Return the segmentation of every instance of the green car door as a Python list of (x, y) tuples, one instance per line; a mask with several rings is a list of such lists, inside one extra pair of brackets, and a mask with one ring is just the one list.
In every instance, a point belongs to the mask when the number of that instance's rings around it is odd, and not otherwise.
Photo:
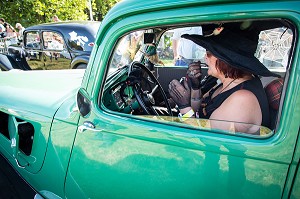
[[(289, 19), (291, 25), (300, 23), (292, 16), (294, 12), (284, 11), (296, 9), (297, 5), (281, 3), (271, 5), (262, 2), (222, 4), (222, 2), (215, 2), (207, 5), (203, 2), (189, 1), (185, 2), (163, 1), (157, 4), (146, 2), (135, 1), (134, 7), (125, 2), (118, 5), (108, 14), (106, 20), (102, 23), (87, 72), (90, 79), (84, 79), (80, 94), (87, 108), (78, 123), (78, 128), (69, 164), (65, 187), (66, 198), (229, 198), (252, 198), (263, 199), (267, 198), (278, 199), (288, 196), (288, 189), (291, 183), (295, 170), (289, 170), (297, 164), (293, 159), (299, 128), (300, 115), (299, 104), (299, 81), (293, 81), (299, 74), (299, 62), (291, 56), (288, 63), (281, 61), (284, 71), (284, 91), (281, 95), (280, 108), (276, 122), (276, 128), (267, 130), (269, 134), (251, 135), (203, 127), (195, 126), (178, 121), (177, 117), (160, 117), (144, 114), (137, 114), (140, 108), (134, 97), (134, 91), (121, 85), (130, 84), (127, 76), (136, 68), (129, 64), (134, 60), (144, 64), (143, 48), (138, 47), (135, 56), (131, 57), (119, 56), (126, 51), (125, 43), (130, 48), (128, 37), (140, 32), (156, 34), (153, 40), (160, 47), (161, 36), (165, 32), (177, 27), (213, 24), (217, 21), (232, 24), (240, 21), (255, 20), (268, 22), (265, 18), (266, 12), (273, 23), (279, 18)], [(290, 42), (288, 49), (299, 44)], [(138, 40), (143, 47), (143, 40)], [(293, 31), (299, 31), (294, 26)], [(203, 120), (194, 120), (199, 123)], [(146, 11), (151, 8), (151, 12)]]

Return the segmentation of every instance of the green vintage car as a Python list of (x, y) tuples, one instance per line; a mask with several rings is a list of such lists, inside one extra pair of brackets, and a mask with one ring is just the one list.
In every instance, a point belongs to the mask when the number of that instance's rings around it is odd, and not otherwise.
[[(182, 1), (160, 0), (147, 1), (133, 0), (124, 0), (111, 9), (101, 24), (88, 66), (86, 70), (22, 71), (11, 70), (0, 73), (0, 152), (22, 177), (38, 193), (35, 197), (76, 199), (83, 198), (218, 198), (295, 199), (300, 197), (300, 141), (299, 137), (300, 121), (300, 63), (299, 59), (300, 1), (247, 1), (187, 0)], [(274, 80), (282, 84), (275, 98), (270, 101), (271, 124), (266, 127), (247, 123), (258, 130), (254, 133), (239, 132), (234, 128), (236, 121), (216, 121), (200, 118), (179, 119), (178, 107), (171, 104), (168, 88), (169, 82), (173, 79), (179, 79), (187, 74), (187, 66), (175, 66), (174, 48), (175, 32), (179, 29), (191, 29), (195, 27), (201, 28), (198, 34), (211, 35), (216, 28), (223, 28), (235, 31), (257, 42), (256, 58), (278, 77), (260, 77), (261, 82), (267, 88)], [(195, 47), (193, 61), (204, 61), (205, 50)], [(203, 89), (210, 89), (208, 81), (218, 83), (209, 76), (203, 80)], [(217, 125), (211, 126), (212, 122), (228, 123), (229, 129), (220, 129)], [(204, 77), (208, 69), (204, 65), (202, 72)], [(277, 99), (277, 106), (273, 105)]]

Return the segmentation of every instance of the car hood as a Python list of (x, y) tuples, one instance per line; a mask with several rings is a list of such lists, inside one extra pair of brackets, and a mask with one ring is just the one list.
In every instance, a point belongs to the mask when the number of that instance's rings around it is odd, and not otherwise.
[(0, 72), (0, 108), (4, 111), (11, 111), (27, 113), (30, 112), (39, 114), (50, 117), (53, 117), (55, 113), (60, 106), (67, 98), (74, 97), (74, 102), (76, 99), (76, 94), (81, 84), (82, 78), (84, 74), (84, 69), (77, 69), (75, 70), (65, 70), (31, 71), (25, 71), (15, 70)]

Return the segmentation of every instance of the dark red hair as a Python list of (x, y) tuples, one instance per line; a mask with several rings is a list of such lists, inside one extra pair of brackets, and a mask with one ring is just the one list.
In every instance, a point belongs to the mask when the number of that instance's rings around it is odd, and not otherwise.
[[(242, 78), (243, 77), (248, 75), (252, 75), (250, 73), (233, 67), (222, 60), (221, 61), (218, 57), (216, 63), (216, 69), (220, 72), (224, 74), (226, 78), (228, 77), (234, 79)], [(210, 57), (214, 55), (208, 51), (206, 53), (207, 57)]]

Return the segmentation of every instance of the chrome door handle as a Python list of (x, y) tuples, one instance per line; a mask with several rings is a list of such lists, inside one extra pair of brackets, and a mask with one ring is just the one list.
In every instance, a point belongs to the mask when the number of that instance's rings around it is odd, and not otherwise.
[(82, 125), (78, 127), (78, 131), (81, 133), (82, 133), (87, 130), (89, 130), (95, 132), (100, 132), (104, 130), (95, 129), (95, 125), (91, 122), (89, 121), (85, 121)]

